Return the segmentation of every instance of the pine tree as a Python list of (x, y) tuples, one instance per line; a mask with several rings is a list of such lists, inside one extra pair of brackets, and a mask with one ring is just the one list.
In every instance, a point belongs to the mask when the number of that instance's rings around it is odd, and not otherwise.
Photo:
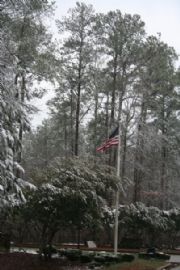
[[(83, 113), (83, 105), (82, 101), (83, 99), (85, 104), (90, 96), (89, 70), (90, 70), (92, 55), (92, 44), (91, 40), (92, 36), (93, 14), (93, 10), (92, 6), (88, 6), (83, 3), (76, 2), (76, 8), (69, 10), (69, 15), (63, 21), (59, 21), (58, 24), (59, 30), (63, 31), (63, 33), (67, 33), (68, 36), (63, 45), (63, 53), (66, 58), (66, 70), (68, 70), (68, 74), (70, 72), (73, 79), (74, 86), (73, 88), (75, 101), (76, 105), (75, 110), (75, 130), (74, 149), (74, 153), (77, 157), (79, 154), (79, 139), (80, 117), (82, 111)], [(68, 83), (69, 78), (67, 77), (65, 79)]]
[(0, 83), (1, 87), (1, 102), (0, 106), (1, 112), (1, 153), (2, 151), (1, 162), (2, 178), (1, 180), (3, 193), (2, 197), (8, 196), (9, 193), (12, 199), (17, 198), (16, 194), (19, 194), (22, 199), (23, 195), (20, 187), (23, 186), (23, 168), (20, 166), (22, 153), (22, 144), (23, 132), (29, 130), (30, 124), (29, 125), (28, 114), (30, 108), (27, 103), (32, 95), (33, 93), (30, 91), (35, 80), (47, 74), (46, 65), (42, 66), (40, 70), (39, 62), (43, 59), (48, 58), (48, 54), (46, 49), (47, 45), (47, 39), (49, 42), (49, 37), (46, 33), (46, 29), (42, 22), (42, 16), (51, 10), (51, 4), (43, 1), (23, 1), (3, 1), (1, 4), (1, 24), (0, 40), (2, 49), (0, 55), (0, 67), (1, 79)]

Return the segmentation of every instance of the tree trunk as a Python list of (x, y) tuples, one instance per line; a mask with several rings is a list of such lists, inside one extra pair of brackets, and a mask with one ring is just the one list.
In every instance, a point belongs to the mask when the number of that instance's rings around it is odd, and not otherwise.
[[(19, 124), (19, 130), (18, 139), (17, 156), (17, 161), (20, 165), (21, 164), (22, 158), (22, 148), (23, 132), (23, 125), (22, 120), (20, 117)], [(25, 99), (26, 84), (25, 79), (25, 75), (23, 72), (21, 75), (21, 91), (19, 96), (18, 94), (18, 98), (22, 105), (23, 107)], [(19, 170), (17, 170), (16, 173), (16, 177), (18, 178), (22, 178), (23, 176), (21, 171)], [(17, 84), (17, 81), (16, 82)]]
[(138, 125), (138, 131), (136, 147), (135, 153), (134, 164), (134, 193), (133, 200), (134, 202), (141, 201), (141, 193), (143, 176), (144, 174), (142, 169), (143, 167), (143, 161), (144, 143), (144, 127), (146, 120), (147, 109), (146, 107), (144, 95), (142, 99), (141, 112), (140, 119)]
[(166, 192), (166, 170), (167, 154), (167, 150), (165, 138), (167, 130), (166, 131), (165, 122), (165, 110), (164, 106), (165, 101), (163, 96), (162, 104), (161, 117), (161, 126), (162, 136), (161, 153), (161, 169), (160, 184), (162, 196), (161, 204), (161, 208), (164, 209), (166, 208), (167, 203), (164, 203), (168, 200)]
[(105, 120), (106, 134), (106, 138), (108, 138), (109, 134), (109, 109), (108, 111), (109, 105), (109, 93), (107, 92), (106, 96), (107, 94), (107, 100), (105, 106), (105, 111), (106, 115), (105, 116)]
[(79, 60), (78, 77), (77, 94), (76, 113), (76, 117), (75, 134), (75, 156), (78, 156), (79, 154), (79, 128), (80, 120), (79, 122), (80, 116), (80, 110), (81, 94), (81, 88), (82, 72), (82, 50), (83, 44), (83, 40), (81, 37), (81, 42), (79, 56)]
[(67, 138), (68, 140), (67, 133), (67, 116), (65, 112), (64, 113), (64, 144), (65, 156), (67, 159), (68, 145)]
[(112, 128), (114, 124), (115, 110), (115, 99), (117, 87), (117, 53), (115, 53), (113, 64), (113, 85), (111, 99), (111, 116), (110, 127)]
[(122, 146), (121, 150), (122, 152), (121, 156), (122, 154), (121, 163), (121, 179), (125, 179), (124, 178), (126, 171), (126, 163), (125, 165), (126, 161), (127, 145), (127, 137), (128, 121), (128, 114), (126, 117), (126, 121), (122, 134)]
[(79, 82), (78, 86), (77, 99), (76, 114), (76, 119), (75, 134), (75, 156), (78, 156), (79, 152), (79, 125), (80, 109), (80, 99), (81, 89), (81, 85)]
[[(115, 55), (113, 61), (113, 86), (111, 96), (111, 107), (110, 124), (110, 129), (111, 131), (114, 126), (115, 118), (115, 101), (117, 86), (117, 54), (115, 51)], [(109, 151), (109, 165), (111, 166), (115, 166), (116, 162), (116, 150), (110, 148)]]
[(71, 107), (70, 118), (71, 116), (70, 121), (70, 127), (71, 133), (70, 131), (71, 135), (70, 133), (71, 139), (71, 155), (75, 154), (74, 153), (74, 134), (73, 121), (74, 123), (73, 118), (73, 114), (74, 110), (73, 106), (74, 108), (73, 103), (73, 89), (71, 89), (70, 105)]
[(80, 249), (80, 241), (81, 235), (81, 231), (80, 227), (78, 227), (77, 232), (77, 248)]
[(95, 93), (94, 97), (95, 101), (94, 118), (94, 140), (93, 139), (94, 143), (94, 152), (93, 150), (94, 153), (95, 158), (96, 156), (97, 140), (97, 122), (98, 106), (98, 91), (96, 85), (95, 87)]

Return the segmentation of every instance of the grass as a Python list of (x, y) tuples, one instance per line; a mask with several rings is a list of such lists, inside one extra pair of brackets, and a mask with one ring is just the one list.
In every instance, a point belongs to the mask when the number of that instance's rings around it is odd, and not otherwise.
[(127, 263), (128, 262), (119, 264), (108, 266), (110, 267), (104, 268), (107, 270), (155, 270), (162, 266), (166, 265), (167, 264), (166, 261), (162, 260), (150, 259), (151, 260), (135, 259), (133, 262)]

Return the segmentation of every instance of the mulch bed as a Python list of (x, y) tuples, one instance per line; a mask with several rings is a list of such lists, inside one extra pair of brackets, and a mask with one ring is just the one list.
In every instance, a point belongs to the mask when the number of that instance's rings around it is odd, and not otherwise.
[(68, 261), (59, 259), (53, 259), (48, 261), (42, 260), (36, 255), (21, 253), (4, 253), (0, 254), (0, 269), (5, 270), (70, 270), (87, 270), (86, 266), (80, 264), (70, 263)]

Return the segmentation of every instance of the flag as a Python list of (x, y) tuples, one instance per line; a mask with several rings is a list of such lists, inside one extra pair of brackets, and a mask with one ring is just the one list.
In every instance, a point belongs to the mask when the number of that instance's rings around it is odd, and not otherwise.
[(108, 139), (99, 147), (95, 150), (98, 152), (103, 152), (108, 149), (114, 145), (118, 145), (119, 141), (119, 127), (116, 127), (110, 135)]

